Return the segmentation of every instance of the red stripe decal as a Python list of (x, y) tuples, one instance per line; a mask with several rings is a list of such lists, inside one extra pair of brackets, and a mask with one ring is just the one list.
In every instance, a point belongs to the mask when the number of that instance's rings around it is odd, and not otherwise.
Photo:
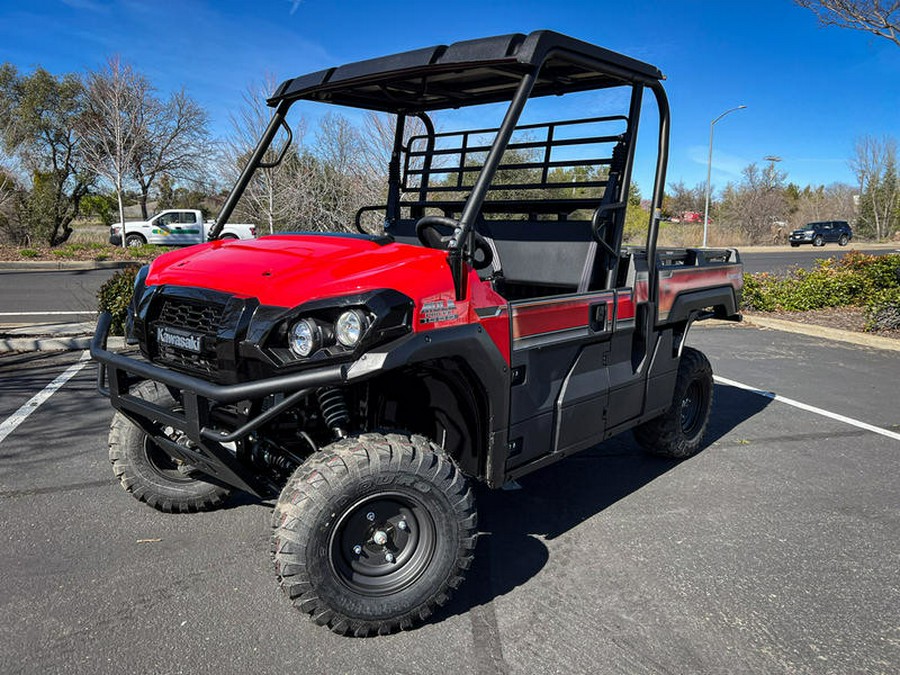
[(540, 334), (587, 326), (589, 321), (588, 304), (584, 300), (579, 300), (522, 308), (515, 308), (513, 314), (513, 338), (517, 339)]
[(621, 295), (618, 297), (616, 319), (621, 320), (633, 319), (635, 316), (635, 303), (631, 294), (627, 295)]

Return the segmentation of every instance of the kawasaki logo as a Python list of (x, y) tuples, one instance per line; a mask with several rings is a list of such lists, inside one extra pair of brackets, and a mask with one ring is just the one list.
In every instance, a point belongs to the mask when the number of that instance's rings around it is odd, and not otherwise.
[(201, 352), (201, 337), (181, 332), (177, 332), (162, 326), (157, 326), (157, 340), (159, 344), (173, 347), (197, 353)]

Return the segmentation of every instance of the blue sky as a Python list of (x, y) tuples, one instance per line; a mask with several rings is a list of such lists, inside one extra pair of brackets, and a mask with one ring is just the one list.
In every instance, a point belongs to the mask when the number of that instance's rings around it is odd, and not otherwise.
[[(403, 50), (483, 36), (550, 28), (657, 65), (667, 76), (666, 86), (673, 115), (668, 182), (683, 180), (688, 186), (705, 182), (709, 122), (723, 111), (742, 104), (748, 108), (730, 115), (715, 126), (713, 185), (719, 187), (739, 178), (741, 168), (768, 155), (781, 156), (790, 180), (801, 185), (855, 181), (848, 166), (855, 139), (865, 134), (900, 138), (900, 47), (864, 32), (819, 27), (814, 16), (787, 0), (708, 0), (611, 2), (603, 0), (525, 0), (426, 2), (311, 0), (158, 0), (152, 1), (62, 0), (0, 1), (0, 62), (9, 61), (25, 71), (38, 64), (57, 74), (98, 68), (110, 54), (120, 54), (164, 92), (184, 87), (209, 111), (214, 132), (227, 131), (229, 110), (239, 105), (245, 88), (268, 75), (278, 80), (331, 66)], [(637, 179), (646, 197), (651, 187), (650, 142), (639, 148)]]

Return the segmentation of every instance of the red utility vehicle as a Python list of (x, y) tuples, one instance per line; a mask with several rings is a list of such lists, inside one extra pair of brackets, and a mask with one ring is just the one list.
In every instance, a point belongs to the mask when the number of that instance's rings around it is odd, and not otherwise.
[[(710, 411), (714, 383), (707, 358), (684, 344), (692, 322), (714, 316), (737, 320), (742, 270), (736, 250), (657, 250), (656, 242), (667, 158), (669, 112), (659, 70), (649, 65), (551, 31), (459, 42), (351, 64), (288, 80), (272, 95), (273, 119), (217, 220), (221, 228), (276, 135), (293, 103), (309, 100), (390, 114), (397, 125), (386, 175), (385, 204), (361, 208), (355, 233), (282, 234), (245, 242), (218, 240), (163, 255), (137, 276), (129, 319), (128, 340), (140, 346), (141, 358), (112, 353), (105, 346), (111, 317), (102, 314), (91, 351), (100, 364), (100, 387), (117, 410), (110, 433), (110, 460), (125, 489), (160, 511), (183, 512), (216, 507), (235, 489), (277, 500), (273, 517), (275, 570), (285, 593), (298, 608), (338, 632), (365, 635), (409, 627), (446, 602), (472, 562), (477, 534), (473, 481), (495, 488), (628, 429), (647, 450), (670, 457), (685, 458), (700, 450)], [(643, 245), (621, 246), (643, 95), (651, 93), (657, 112), (655, 185)], [(433, 112), (458, 109), (471, 122), (475, 105), (479, 127), (437, 132)], [(623, 112), (591, 116), (598, 90), (612, 89)], [(383, 221), (383, 232), (367, 234), (360, 224), (375, 212)], [(555, 117), (580, 91), (579, 118)], [(481, 121), (497, 109), (502, 118), (493, 129)]]

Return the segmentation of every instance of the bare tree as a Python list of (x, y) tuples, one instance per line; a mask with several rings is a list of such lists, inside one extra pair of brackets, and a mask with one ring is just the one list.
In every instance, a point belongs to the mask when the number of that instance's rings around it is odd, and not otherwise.
[[(281, 222), (291, 223), (293, 228), (297, 218), (297, 201), (293, 195), (297, 188), (297, 175), (290, 175), (298, 170), (299, 156), (295, 152), (278, 166), (257, 169), (243, 194), (237, 209), (239, 217), (264, 224), (270, 233), (274, 233)], [(231, 132), (222, 149), (222, 177), (227, 182), (235, 182), (271, 119), (271, 109), (266, 106), (265, 99), (275, 87), (274, 78), (268, 76), (262, 84), (251, 85), (244, 94), (242, 108), (231, 116)], [(274, 162), (281, 152), (282, 148), (277, 139), (263, 157), (263, 161), (269, 163)], [(302, 118), (294, 130), (295, 143), (300, 146), (304, 134), (305, 124)]]
[(791, 228), (795, 229), (811, 222), (836, 219), (848, 221), (853, 221), (856, 217), (856, 209), (854, 199), (857, 190), (849, 185), (841, 183), (834, 183), (827, 186), (807, 186), (801, 190), (796, 185), (789, 186), (787, 191), (791, 204), (789, 220)]
[(780, 238), (781, 232), (778, 223), (784, 222), (787, 212), (787, 202), (785, 196), (785, 187), (786, 173), (778, 170), (774, 162), (770, 162), (761, 168), (755, 164), (750, 164), (742, 170), (743, 180), (736, 186), (730, 185), (726, 187), (721, 201), (720, 210), (721, 217), (726, 223), (739, 229), (746, 235), (751, 243), (770, 243)]
[(194, 181), (204, 168), (204, 159), (210, 155), (210, 146), (207, 128), (208, 113), (182, 90), (176, 93), (165, 103), (148, 94), (141, 99), (144, 122), (133, 164), (133, 177), (139, 188), (139, 200), (144, 220), (148, 217), (147, 204), (151, 190), (158, 179), (163, 175), (174, 181)]
[(684, 212), (694, 212), (703, 213), (705, 202), (705, 184), (699, 184), (689, 189), (682, 180), (675, 183), (670, 183), (666, 192), (664, 203), (664, 211), (671, 216), (680, 218)]
[(890, 233), (896, 223), (898, 207), (900, 203), (900, 182), (897, 169), (898, 152), (896, 140), (890, 137), (880, 139), (870, 136), (864, 136), (856, 141), (853, 158), (849, 164), (858, 178), (860, 189), (860, 223), (863, 227), (870, 226), (876, 239), (881, 239)]
[[(93, 171), (111, 183), (117, 195), (120, 222), (124, 224), (124, 196), (125, 184), (129, 179), (146, 123), (142, 102), (151, 89), (149, 82), (117, 56), (112, 56), (102, 71), (90, 73), (87, 79), (85, 108), (77, 129), (82, 139), (86, 162)], [(124, 229), (122, 235), (122, 245), (126, 246)]]
[(900, 46), (900, 0), (795, 0), (796, 4), (814, 12), (822, 25), (862, 30), (887, 39)]

